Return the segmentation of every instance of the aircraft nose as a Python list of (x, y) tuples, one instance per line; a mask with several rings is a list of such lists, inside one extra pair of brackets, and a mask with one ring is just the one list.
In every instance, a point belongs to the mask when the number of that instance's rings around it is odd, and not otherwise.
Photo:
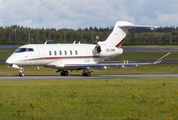
[(7, 65), (8, 64), (12, 64), (13, 59), (9, 58), (6, 60)]

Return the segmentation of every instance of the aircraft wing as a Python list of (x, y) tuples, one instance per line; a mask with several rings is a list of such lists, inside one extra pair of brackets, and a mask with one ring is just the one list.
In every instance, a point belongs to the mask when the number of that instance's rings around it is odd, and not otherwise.
[(110, 67), (115, 66), (117, 67), (122, 66), (131, 66), (135, 67), (139, 65), (149, 65), (154, 63), (115, 63), (113, 64), (65, 64), (64, 67), (82, 67), (80, 68), (85, 67), (97, 67), (108, 66), (112, 66)]
[[(157, 26), (147, 25), (137, 25), (131, 24), (133, 25), (120, 25), (117, 27), (124, 28), (130, 28), (139, 27), (152, 28), (159, 28), (161, 26)], [(107, 28), (113, 29), (114, 27), (115, 26), (111, 26)]]
[(168, 53), (159, 59), (152, 63), (120, 63), (106, 64), (65, 64), (64, 67), (82, 67), (80, 68), (87, 67), (97, 67), (110, 66), (116, 68), (121, 68), (125, 66), (134, 67), (138, 66), (139, 65), (149, 65), (156, 64), (160, 63), (163, 59), (171, 53), (170, 51), (169, 53)]

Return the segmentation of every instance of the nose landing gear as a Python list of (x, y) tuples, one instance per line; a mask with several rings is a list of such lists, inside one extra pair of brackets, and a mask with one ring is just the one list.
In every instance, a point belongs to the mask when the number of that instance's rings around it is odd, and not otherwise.
[(24, 74), (24, 69), (22, 65), (20, 68), (19, 66), (19, 76), (22, 77), (26, 74)]

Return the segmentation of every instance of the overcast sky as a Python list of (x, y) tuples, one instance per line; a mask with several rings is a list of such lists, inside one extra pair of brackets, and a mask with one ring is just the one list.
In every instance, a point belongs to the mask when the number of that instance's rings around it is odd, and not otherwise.
[(131, 22), (135, 24), (148, 25), (156, 25), (164, 27), (167, 26), (173, 26), (178, 27), (178, 0), (119, 0), (0, 0), (0, 26), (6, 27), (4, 26), (19, 25), (24, 27), (39, 28), (54, 28), (58, 29), (65, 28), (69, 28), (76, 29), (80, 28), (93, 27), (104, 28), (110, 26), (114, 26), (117, 21), (127, 21)]

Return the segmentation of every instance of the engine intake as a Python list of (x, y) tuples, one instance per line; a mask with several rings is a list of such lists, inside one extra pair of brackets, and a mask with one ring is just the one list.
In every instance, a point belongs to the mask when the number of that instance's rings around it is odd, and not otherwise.
[(123, 50), (122, 48), (118, 48), (110, 46), (98, 45), (96, 45), (93, 50), (93, 53), (97, 56), (104, 57), (115, 56), (121, 54), (122, 54)]
[(100, 55), (102, 50), (100, 46), (98, 44), (96, 47), (95, 45), (94, 52), (98, 57)]

